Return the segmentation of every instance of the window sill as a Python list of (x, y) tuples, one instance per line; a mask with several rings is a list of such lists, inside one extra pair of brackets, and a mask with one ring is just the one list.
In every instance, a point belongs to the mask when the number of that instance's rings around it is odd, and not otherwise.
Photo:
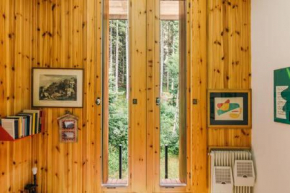
[(185, 183), (181, 183), (178, 179), (162, 179), (160, 185), (161, 187), (168, 188), (181, 187), (185, 187), (186, 185)]
[(128, 185), (128, 184), (127, 180), (117, 179), (109, 179), (107, 183), (101, 185), (104, 187), (107, 187), (108, 189), (112, 188), (113, 189), (119, 187), (127, 187)]

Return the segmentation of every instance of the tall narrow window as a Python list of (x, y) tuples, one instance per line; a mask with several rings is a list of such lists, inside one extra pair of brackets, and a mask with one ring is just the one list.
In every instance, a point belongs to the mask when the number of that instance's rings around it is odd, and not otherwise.
[(128, 173), (128, 131), (129, 115), (128, 111), (129, 89), (129, 81), (128, 40), (128, 0), (104, 0), (104, 15), (103, 24), (104, 32), (103, 37), (104, 40), (103, 49), (105, 53), (103, 60), (103, 184), (123, 185), (127, 185)]
[(186, 38), (185, 31), (185, 1), (173, 0), (160, 0), (160, 80), (160, 158), (160, 170), (161, 185), (178, 185), (186, 183), (186, 104), (186, 75), (185, 44)]

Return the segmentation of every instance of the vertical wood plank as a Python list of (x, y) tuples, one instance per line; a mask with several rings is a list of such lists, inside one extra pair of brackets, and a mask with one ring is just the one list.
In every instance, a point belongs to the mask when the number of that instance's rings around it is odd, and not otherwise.
[(207, 170), (207, 147), (206, 140), (207, 142), (206, 119), (206, 100), (207, 78), (207, 47), (205, 43), (206, 41), (207, 22), (206, 17), (206, 11), (207, 1), (197, 1), (193, 0), (192, 3), (192, 21), (191, 19), (193, 29), (192, 33), (191, 48), (192, 55), (191, 57), (192, 61), (191, 66), (191, 95), (192, 97), (190, 102), (191, 104), (192, 99), (197, 99), (198, 103), (197, 105), (192, 105), (191, 123), (192, 125), (192, 181), (192, 192), (206, 192), (207, 190), (206, 178)]
[(131, 159), (130, 168), (132, 188), (132, 192), (137, 192), (139, 193), (146, 192), (146, 171), (146, 104), (147, 106), (146, 93), (147, 89), (146, 80), (147, 75), (146, 70), (146, 63), (147, 65), (146, 56), (147, 49), (146, 38), (146, 17), (147, 9), (146, 5), (146, 0), (134, 1), (130, 0), (129, 23), (130, 26), (129, 31), (130, 48), (129, 49), (131, 54), (129, 55), (131, 67), (130, 72), (130, 97), (129, 104), (131, 104), (132, 99), (137, 99), (139, 104), (133, 105), (129, 105), (130, 113), (129, 137), (130, 139), (129, 144), (131, 144), (130, 149), (130, 155)]

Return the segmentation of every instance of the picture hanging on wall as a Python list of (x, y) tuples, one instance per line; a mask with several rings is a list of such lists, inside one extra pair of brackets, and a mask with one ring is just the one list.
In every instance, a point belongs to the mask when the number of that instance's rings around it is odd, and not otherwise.
[(275, 122), (279, 122), (287, 124), (290, 124), (290, 67), (286, 68), (280, 69), (274, 71), (274, 120)]
[(32, 68), (32, 107), (74, 107), (78, 108), (83, 107), (83, 69), (67, 69), (37, 68)]
[(78, 141), (78, 117), (75, 116), (68, 112), (66, 114), (58, 118), (59, 128), (59, 132), (60, 142), (65, 143), (74, 143)]
[(251, 90), (246, 90), (208, 90), (208, 128), (251, 128)]

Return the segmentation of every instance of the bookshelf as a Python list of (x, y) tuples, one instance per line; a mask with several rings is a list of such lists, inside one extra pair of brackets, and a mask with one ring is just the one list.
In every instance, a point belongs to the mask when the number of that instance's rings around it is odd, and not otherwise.
[[(11, 133), (7, 131), (7, 127), (5, 130), (5, 125), (0, 125), (0, 141), (17, 141), (23, 139), (28, 138), (32, 136), (37, 135), (44, 132), (45, 119), (44, 112), (43, 110), (25, 110), (30, 112), (26, 113), (26, 115), (24, 111), (20, 113), (19, 112), (17, 116), (7, 116), (13, 119), (14, 118), (19, 119), (15, 117), (22, 117), (27, 115), (31, 115), (30, 118), (26, 116), (26, 121), (24, 122), (23, 123), (24, 119), (21, 119), (21, 126), (19, 126), (19, 130), (17, 131), (17, 139), (16, 137), (16, 133), (15, 136), (11, 136)], [(18, 123), (19, 125), (20, 123), (20, 119)], [(18, 137), (21, 135), (23, 137)], [(35, 113), (37, 112), (38, 114)], [(6, 119), (8, 118), (3, 118)]]
[(30, 135), (15, 139), (0, 125), (0, 141), (16, 141), (20, 140), (36, 135), (40, 134), (44, 131), (40, 130), (42, 131), (40, 132), (39, 133)]

